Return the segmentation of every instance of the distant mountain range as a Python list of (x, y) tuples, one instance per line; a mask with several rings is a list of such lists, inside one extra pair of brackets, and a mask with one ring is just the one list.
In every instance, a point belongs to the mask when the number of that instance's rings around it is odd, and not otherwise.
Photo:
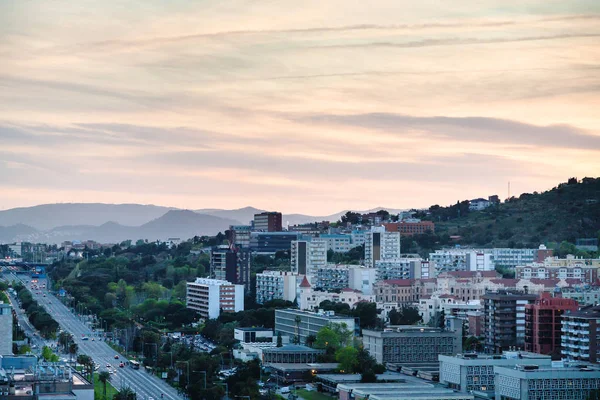
[[(198, 235), (212, 235), (226, 230), (231, 225), (244, 225), (249, 223), (255, 214), (265, 210), (249, 207), (231, 210), (213, 209), (186, 210), (152, 205), (130, 204), (76, 203), (61, 203), (11, 209), (0, 211), (0, 242), (7, 243), (22, 241), (57, 243), (67, 240), (93, 240), (104, 243), (115, 243), (129, 239), (163, 240), (174, 237), (185, 239)], [(327, 220), (335, 221), (348, 211), (342, 211), (328, 216), (313, 216), (298, 214), (283, 215), (283, 225), (291, 225)], [(359, 211), (363, 213), (386, 209), (394, 214), (403, 210), (380, 207), (375, 209)]]

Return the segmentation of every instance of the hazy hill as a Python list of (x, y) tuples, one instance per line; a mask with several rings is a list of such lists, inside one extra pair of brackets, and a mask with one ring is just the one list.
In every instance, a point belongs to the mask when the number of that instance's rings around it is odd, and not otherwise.
[(461, 243), (490, 246), (527, 246), (537, 247), (540, 243), (567, 241), (574, 243), (577, 238), (597, 238), (600, 233), (600, 179), (586, 178), (581, 183), (562, 184), (543, 193), (523, 194), (497, 206), (478, 212), (471, 212), (466, 216), (445, 221), (430, 217), (436, 222), (436, 235), (462, 235)]
[(36, 233), (36, 229), (26, 225), (22, 224), (17, 224), (10, 226), (0, 226), (0, 241), (5, 243), (12, 242), (13, 238), (22, 235), (28, 235)]
[(253, 219), (255, 214), (264, 212), (265, 210), (258, 209), (253, 207), (245, 207), (243, 208), (230, 210), (214, 209), (203, 209), (195, 210), (195, 212), (202, 214), (215, 216), (217, 217), (229, 219), (237, 221), (236, 224), (243, 225), (247, 225)]
[(123, 225), (139, 226), (163, 215), (173, 208), (150, 205), (129, 204), (72, 203), (62, 203), (58, 204), (47, 204), (30, 207), (17, 208), (0, 211), (0, 226), (8, 226), (22, 224), (41, 230), (47, 230), (66, 225), (89, 225), (98, 226), (109, 221), (117, 221)]

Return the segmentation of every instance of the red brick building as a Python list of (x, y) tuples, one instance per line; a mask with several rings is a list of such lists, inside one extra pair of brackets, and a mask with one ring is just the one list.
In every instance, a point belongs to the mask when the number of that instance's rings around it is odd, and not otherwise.
[(435, 231), (435, 224), (431, 221), (421, 221), (417, 222), (401, 221), (402, 222), (391, 223), (387, 223), (383, 224), (387, 232), (400, 232), (401, 236), (410, 236), (415, 235), (424, 234), (429, 231), (429, 232), (434, 233)]
[(562, 316), (566, 311), (573, 312), (578, 310), (578, 304), (575, 300), (553, 297), (547, 292), (543, 292), (534, 303), (525, 305), (525, 350), (528, 351), (541, 354), (551, 354), (555, 353), (560, 354), (561, 346), (561, 342)]

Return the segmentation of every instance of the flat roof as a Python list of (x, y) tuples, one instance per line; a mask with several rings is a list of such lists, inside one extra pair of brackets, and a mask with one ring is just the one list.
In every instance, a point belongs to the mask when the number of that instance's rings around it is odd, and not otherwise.
[(299, 363), (301, 364), (293, 363), (265, 363), (265, 366), (275, 369), (283, 371), (292, 371), (329, 370), (335, 370), (339, 367), (339, 363)]
[[(346, 382), (351, 383), (355, 382), (359, 383), (363, 375), (359, 374), (318, 374), (317, 377), (321, 379), (336, 383), (342, 383)], [(393, 372), (384, 372), (386, 373), (376, 375), (378, 380), (390, 382), (396, 381), (399, 382), (406, 382), (405, 375)]]
[(275, 347), (263, 350), (263, 352), (289, 352), (308, 353), (306, 352), (315, 353), (321, 353), (325, 351), (323, 350), (314, 349), (312, 348), (307, 346), (299, 345), (284, 345), (286, 346), (279, 347)]
[(353, 320), (354, 322), (354, 317), (348, 316), (331, 315), (316, 313), (315, 312), (303, 311), (295, 309), (276, 309), (275, 311), (276, 313), (281, 312), (289, 312), (291, 313), (314, 317), (320, 317), (330, 319), (336, 319)]
[(263, 331), (273, 332), (273, 330), (268, 328), (260, 327), (251, 327), (247, 328), (236, 328), (233, 330), (248, 332), (265, 332)]

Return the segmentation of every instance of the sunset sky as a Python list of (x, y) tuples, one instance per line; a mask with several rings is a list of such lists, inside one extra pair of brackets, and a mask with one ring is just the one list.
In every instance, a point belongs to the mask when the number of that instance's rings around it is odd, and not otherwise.
[(600, 0), (443, 1), (263, 0), (145, 0), (61, 1), (5, 0), (0, 4), (0, 209), (58, 202), (150, 203), (185, 208), (236, 208), (250, 205), (265, 209), (323, 215), (345, 209), (365, 209), (378, 206), (409, 208), (497, 194), (506, 198), (508, 180), (514, 193), (547, 190), (571, 177), (600, 176)]

